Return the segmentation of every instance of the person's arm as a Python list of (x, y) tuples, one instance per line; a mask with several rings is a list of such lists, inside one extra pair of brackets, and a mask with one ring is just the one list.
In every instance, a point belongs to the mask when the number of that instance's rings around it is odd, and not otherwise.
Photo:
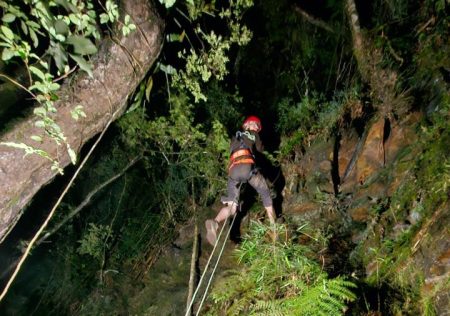
[(234, 152), (235, 150), (239, 148), (239, 141), (235, 138), (237, 137), (233, 136), (230, 141), (230, 154)]
[(258, 133), (254, 133), (255, 139), (255, 147), (258, 152), (263, 153), (264, 149), (263, 143), (262, 142)]

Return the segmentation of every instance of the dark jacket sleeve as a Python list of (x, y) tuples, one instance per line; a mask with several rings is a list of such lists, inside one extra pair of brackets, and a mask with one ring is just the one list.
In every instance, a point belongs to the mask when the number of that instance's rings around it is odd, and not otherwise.
[(254, 133), (255, 137), (255, 147), (258, 152), (262, 153), (264, 150), (263, 144), (258, 133)]
[(240, 144), (239, 140), (237, 140), (235, 136), (233, 136), (230, 142), (230, 154), (231, 154), (239, 148)]

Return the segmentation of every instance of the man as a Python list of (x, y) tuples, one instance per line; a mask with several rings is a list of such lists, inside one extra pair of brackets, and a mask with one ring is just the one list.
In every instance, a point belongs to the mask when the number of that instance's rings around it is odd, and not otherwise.
[(238, 131), (231, 141), (230, 148), (231, 154), (228, 175), (228, 182), (227, 187), (228, 195), (221, 200), (225, 205), (214, 219), (210, 219), (206, 220), (205, 224), (207, 232), (206, 239), (212, 245), (216, 244), (217, 232), (220, 223), (224, 221), (230, 216), (235, 214), (237, 208), (241, 184), (247, 182), (257, 191), (261, 198), (271, 224), (275, 224), (275, 213), (273, 207), (269, 188), (263, 176), (256, 168), (254, 154), (255, 150), (262, 153), (263, 149), (259, 134), (262, 128), (261, 122), (259, 118), (255, 116), (249, 116), (244, 122), (242, 127), (243, 131)]

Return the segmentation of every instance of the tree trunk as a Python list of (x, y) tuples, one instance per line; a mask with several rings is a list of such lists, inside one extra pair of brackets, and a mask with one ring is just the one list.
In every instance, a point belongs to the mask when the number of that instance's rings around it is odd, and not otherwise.
[(346, 0), (346, 7), (352, 35), (353, 49), (354, 56), (355, 56), (360, 74), (366, 82), (371, 81), (368, 77), (368, 72), (370, 68), (370, 56), (367, 55), (368, 52), (365, 48), (365, 44), (366, 40), (361, 32), (359, 20), (359, 15), (357, 11), (355, 1), (353, 0)]
[[(148, 0), (128, 0), (123, 3), (123, 11), (130, 15), (132, 21), (138, 28), (126, 37), (115, 40), (103, 40), (98, 53), (93, 62), (93, 77), (81, 72), (71, 80), (67, 80), (58, 93), (59, 99), (56, 103), (57, 112), (54, 119), (66, 137), (68, 142), (77, 153), (86, 142), (101, 131), (111, 119), (116, 119), (124, 112), (128, 96), (132, 93), (157, 58), (162, 47), (164, 23), (150, 6)], [(0, 146), (0, 243), (4, 239), (23, 213), (24, 208), (39, 190), (56, 176), (56, 171), (51, 171), (51, 161), (36, 155), (25, 156), (22, 150), (4, 146)], [(14, 126), (0, 137), (0, 142), (8, 142), (25, 143), (46, 151), (49, 155), (58, 159), (61, 167), (65, 167), (70, 163), (70, 159), (65, 149), (57, 147), (53, 140), (45, 140), (41, 145), (29, 139), (31, 135), (40, 135), (42, 131), (34, 126), (35, 117), (32, 114)], [(87, 117), (75, 121), (71, 116), (71, 110), (78, 105), (82, 105)]]
[(371, 97), (374, 108), (378, 110), (381, 117), (392, 118), (392, 112), (400, 116), (406, 113), (409, 108), (405, 95), (396, 93), (396, 87), (398, 76), (396, 72), (388, 67), (382, 67), (383, 55), (383, 51), (379, 48), (375, 47), (370, 37), (361, 29), (359, 21), (359, 16), (356, 5), (354, 0), (346, 0), (346, 9), (352, 35), (353, 51), (357, 64), (360, 75), (364, 82), (370, 86), (371, 92)]

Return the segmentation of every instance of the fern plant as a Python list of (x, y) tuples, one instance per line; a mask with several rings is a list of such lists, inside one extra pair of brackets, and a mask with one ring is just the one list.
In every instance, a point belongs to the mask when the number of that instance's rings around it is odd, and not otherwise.
[(342, 277), (338, 277), (333, 279), (329, 279), (322, 275), (319, 280), (313, 285), (305, 289), (302, 294), (288, 299), (282, 303), (284, 311), (290, 314), (310, 316), (321, 315), (342, 315), (347, 308), (345, 302), (354, 300), (356, 296), (350, 289), (355, 287), (355, 284)]
[[(330, 279), (319, 264), (314, 260), (311, 248), (294, 243), (295, 239), (271, 241), (269, 228), (253, 221), (250, 228), (250, 232), (236, 251), (236, 255), (242, 266), (233, 271), (230, 275), (219, 280), (213, 289), (211, 297), (213, 303), (207, 315), (215, 315), (223, 313), (227, 315), (341, 315), (345, 312), (347, 302), (353, 301), (356, 297), (352, 290), (356, 285), (342, 277), (338, 277)], [(278, 236), (285, 236), (286, 226), (275, 226)]]

